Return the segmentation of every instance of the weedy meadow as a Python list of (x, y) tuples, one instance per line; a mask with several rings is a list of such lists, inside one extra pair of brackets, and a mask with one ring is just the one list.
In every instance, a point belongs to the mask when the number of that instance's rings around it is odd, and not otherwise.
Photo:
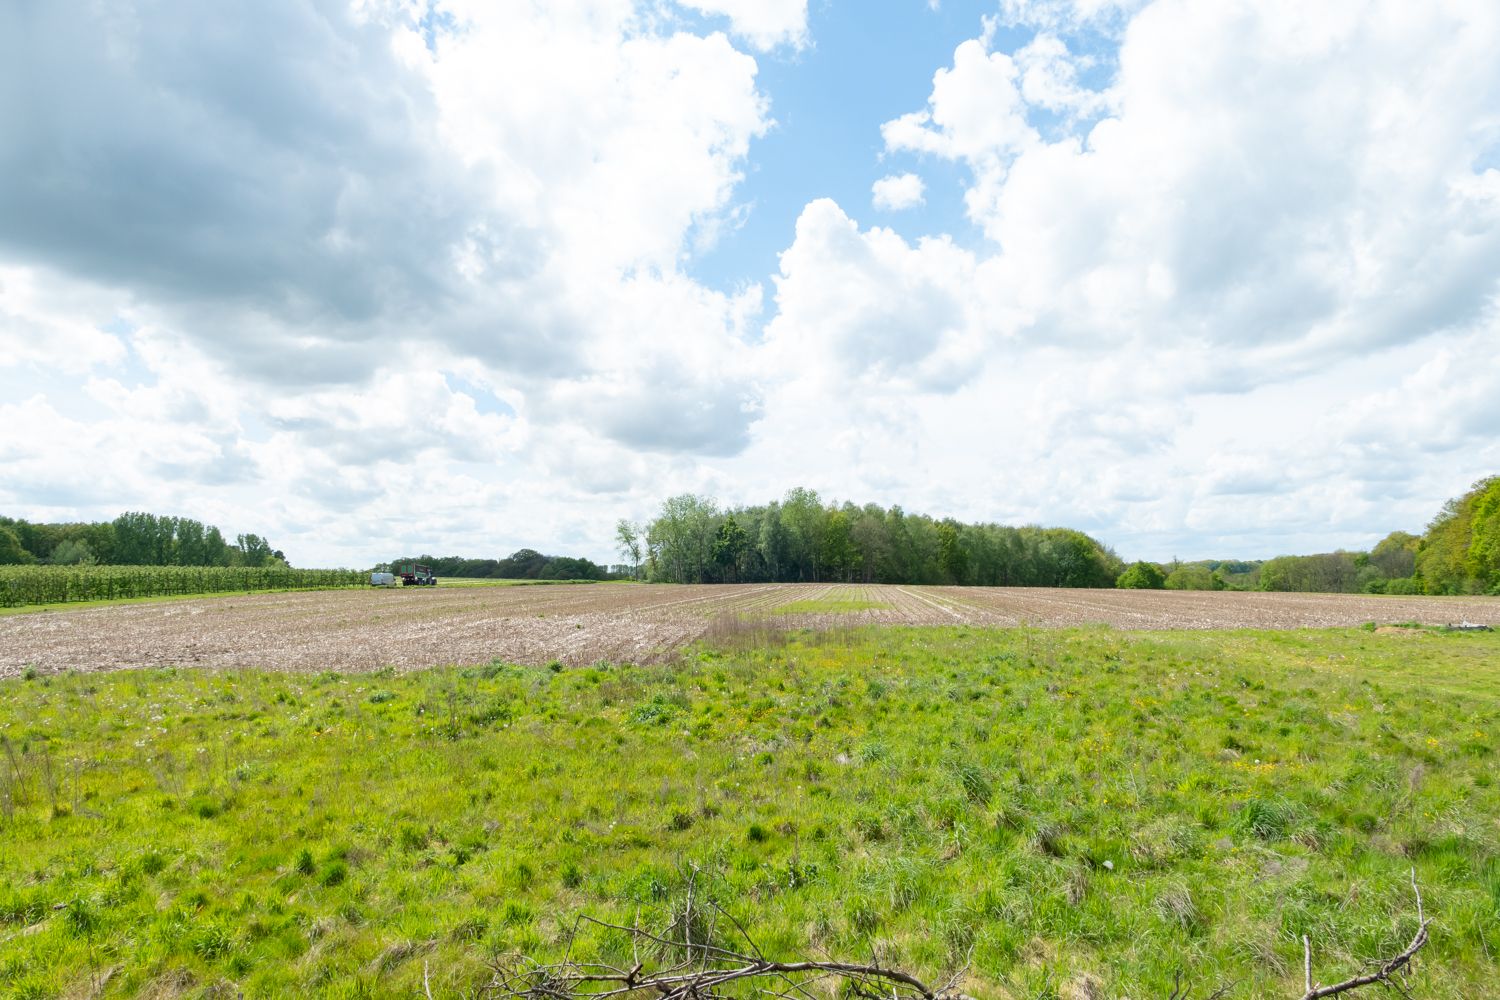
[(1414, 932), (1413, 873), (1434, 924), (1414, 975), (1420, 997), (1485, 996), (1500, 979), (1500, 794), (1494, 783), (1500, 704), (1500, 637), (1419, 630), (1129, 633), (1100, 629), (855, 628), (831, 633), (746, 631), (724, 626), (673, 663), (468, 667), (355, 675), (188, 670), (27, 676), (0, 682), (0, 996), (459, 996), (479, 991), (506, 956), (622, 958), (619, 940), (588, 926), (572, 937), (578, 912), (626, 924), (665, 924), (690, 875), (771, 954), (877, 958), (935, 978), (964, 967), (974, 997), (1166, 997), (1178, 976), (1233, 997), (1301, 996), (1304, 934), (1327, 981), (1400, 949)]

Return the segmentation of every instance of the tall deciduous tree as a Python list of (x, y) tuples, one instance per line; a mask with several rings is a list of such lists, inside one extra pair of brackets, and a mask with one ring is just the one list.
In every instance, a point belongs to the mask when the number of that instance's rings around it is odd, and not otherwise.
[(628, 520), (620, 519), (616, 525), (616, 535), (617, 547), (621, 555), (629, 562), (633, 569), (633, 576), (639, 579), (642, 561), (643, 529)]

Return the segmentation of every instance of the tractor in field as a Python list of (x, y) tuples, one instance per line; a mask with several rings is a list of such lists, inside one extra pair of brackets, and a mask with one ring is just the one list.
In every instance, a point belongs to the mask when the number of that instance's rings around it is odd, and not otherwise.
[(437, 585), (437, 579), (429, 566), (415, 563), (403, 563), (398, 567), (395, 575), (401, 582), (402, 586), (433, 586)]

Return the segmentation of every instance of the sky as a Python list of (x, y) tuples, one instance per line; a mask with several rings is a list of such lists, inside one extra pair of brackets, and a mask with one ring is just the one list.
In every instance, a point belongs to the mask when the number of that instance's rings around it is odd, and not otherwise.
[(280, 0), (212, 5), (183, 0), (20, 0), (0, 5), (0, 512), (34, 520), (108, 519), (127, 509), (176, 514), (267, 537), (296, 565), (368, 565), (406, 552), (498, 557), (524, 546), (615, 562), (614, 522), (649, 519), (665, 497), (691, 490), (729, 504), (765, 503), (792, 488), (967, 520), (1085, 529), (1128, 559), (1251, 558), (1369, 546), (1393, 529), (1420, 531), (1443, 503), (1500, 464), (1500, 5), (1484, 0), (609, 0)]

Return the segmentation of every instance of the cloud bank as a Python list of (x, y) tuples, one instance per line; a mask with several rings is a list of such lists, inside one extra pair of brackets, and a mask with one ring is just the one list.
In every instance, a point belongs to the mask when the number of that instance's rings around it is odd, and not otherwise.
[[(496, 554), (527, 543), (608, 558), (610, 525), (684, 488), (759, 501), (795, 485), (972, 519), (1067, 523), (1095, 532), (1129, 556), (1253, 555), (1367, 542), (1388, 528), (1417, 528), (1442, 499), (1500, 465), (1500, 368), (1486, 362), (1500, 343), (1500, 13), (1491, 3), (1001, 2), (901, 115), (868, 123), (880, 151), (871, 211), (901, 213), (899, 231), (859, 219), (860, 206), (815, 199), (788, 220), (777, 270), (725, 286), (696, 277), (695, 261), (735, 233), (759, 147), (778, 127), (760, 62), (818, 56), (807, 3), (570, 1), (558, 4), (281, 0), (234, 12), (157, 0), (104, 10), (68, 1), (0, 10), (0, 428), (0, 510), (37, 518), (104, 517), (132, 507), (184, 513), (269, 536), (299, 563), (365, 563), (411, 547)], [(924, 232), (913, 209), (939, 198), (932, 168), (960, 175), (964, 229)]]

